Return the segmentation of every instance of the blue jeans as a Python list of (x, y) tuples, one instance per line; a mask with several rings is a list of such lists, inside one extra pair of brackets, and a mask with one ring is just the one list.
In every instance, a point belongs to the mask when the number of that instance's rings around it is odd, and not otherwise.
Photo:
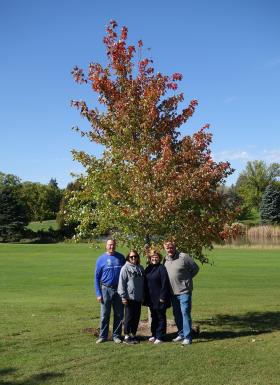
[(192, 295), (188, 293), (184, 294), (176, 295), (171, 295), (171, 300), (173, 309), (173, 313), (175, 321), (178, 331), (178, 335), (185, 339), (192, 340), (191, 333), (192, 324), (191, 313)]
[(122, 325), (123, 321), (124, 309), (121, 298), (118, 294), (116, 289), (101, 285), (102, 294), (103, 302), (101, 305), (101, 309), (100, 332), (100, 338), (107, 339), (108, 335), (110, 319), (111, 307), (113, 307), (114, 318), (113, 323), (113, 338), (120, 338), (122, 331)]

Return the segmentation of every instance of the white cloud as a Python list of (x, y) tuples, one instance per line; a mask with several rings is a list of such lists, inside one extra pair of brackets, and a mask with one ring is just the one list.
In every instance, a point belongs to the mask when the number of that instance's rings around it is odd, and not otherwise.
[(280, 163), (280, 150), (264, 150), (263, 153), (262, 159), (268, 163)]
[(247, 151), (237, 150), (227, 150), (219, 152), (213, 154), (216, 161), (226, 161), (226, 160), (230, 161), (234, 160), (243, 161), (247, 161), (251, 159), (251, 158)]
[(273, 163), (280, 163), (280, 150), (276, 149), (266, 150), (256, 150), (256, 148), (251, 147), (249, 152), (245, 150), (226, 150), (214, 153), (213, 152), (213, 156), (216, 161), (234, 161), (245, 162), (255, 160), (262, 160), (268, 164)]
[(248, 151), (239, 149), (235, 150), (226, 150), (214, 153), (213, 151), (213, 157), (216, 162), (225, 161), (229, 161), (231, 165), (235, 170), (234, 174), (230, 175), (226, 182), (228, 186), (235, 183), (239, 175), (245, 168), (245, 166), (248, 161), (261, 160), (265, 162), (268, 165), (272, 163), (280, 163), (280, 150), (276, 149), (265, 150), (261, 150), (256, 148), (252, 148), (252, 146), (246, 146)]

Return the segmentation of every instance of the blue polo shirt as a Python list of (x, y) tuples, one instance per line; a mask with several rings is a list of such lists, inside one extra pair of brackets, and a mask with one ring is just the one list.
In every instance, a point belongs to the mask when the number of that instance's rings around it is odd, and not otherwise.
[(96, 264), (95, 274), (95, 278), (94, 283), (97, 297), (102, 296), (101, 289), (102, 282), (106, 286), (117, 287), (119, 279), (120, 271), (122, 267), (125, 263), (125, 257), (121, 254), (115, 251), (114, 255), (110, 255), (105, 253), (98, 258)]

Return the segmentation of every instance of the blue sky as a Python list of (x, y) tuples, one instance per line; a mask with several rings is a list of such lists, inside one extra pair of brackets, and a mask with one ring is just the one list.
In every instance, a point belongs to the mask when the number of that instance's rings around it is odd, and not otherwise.
[(193, 117), (181, 130), (183, 134), (190, 134), (209, 122), (213, 138), (212, 149), (215, 161), (228, 160), (237, 171), (228, 180), (227, 184), (234, 183), (248, 160), (261, 159), (268, 163), (280, 161), (280, 2), (276, 0), (211, 0), (172, 0), (139, 1), (117, 0), (98, 1), (92, 0), (0, 0), (0, 38), (1, 56), (0, 67), (0, 171), (17, 175), (23, 180), (46, 183), (52, 178), (56, 178), (60, 187), (65, 187), (72, 179), (70, 173), (81, 172), (81, 167), (71, 158), (71, 148), (80, 149), (96, 155), (100, 154), (100, 149), (71, 130), (73, 126), (88, 127), (87, 122), (80, 119), (78, 112), (69, 106), (72, 99), (84, 99), (92, 104), (96, 96), (85, 87), (75, 84), (70, 73), (75, 64), (85, 69), (90, 62), (105, 63), (106, 57), (102, 41), (109, 19), (115, 19), (120, 26), (125, 25), (129, 28), (129, 43), (135, 44), (141, 38), (145, 48), (150, 48), (156, 70), (166, 74), (177, 72), (184, 74), (179, 90), (184, 92), (186, 103), (194, 98), (199, 100), (199, 105)]

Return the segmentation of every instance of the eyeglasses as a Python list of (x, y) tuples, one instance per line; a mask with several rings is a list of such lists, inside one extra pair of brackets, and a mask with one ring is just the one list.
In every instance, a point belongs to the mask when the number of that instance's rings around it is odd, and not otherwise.
[(135, 259), (133, 258), (137, 259), (138, 257), (134, 255), (133, 256), (129, 256), (129, 259)]

